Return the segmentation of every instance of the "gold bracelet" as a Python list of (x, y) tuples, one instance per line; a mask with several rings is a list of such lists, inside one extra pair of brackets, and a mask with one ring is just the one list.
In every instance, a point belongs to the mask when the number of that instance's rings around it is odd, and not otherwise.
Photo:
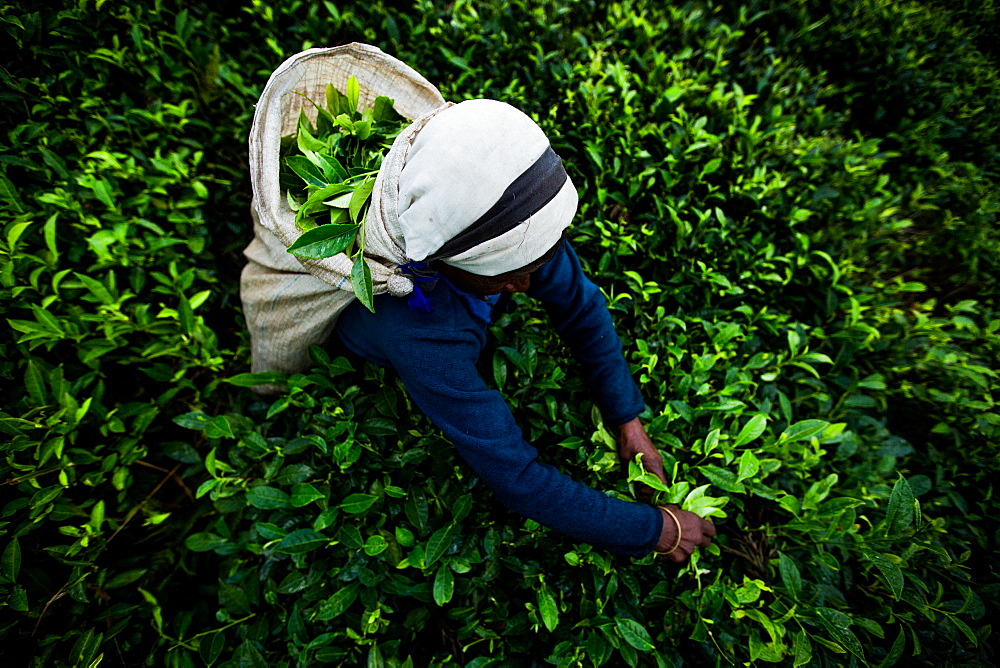
[(677, 529), (677, 538), (675, 543), (670, 550), (664, 552), (656, 551), (657, 554), (665, 556), (673, 552), (680, 544), (682, 537), (682, 532), (680, 523), (677, 517), (670, 509), (665, 506), (658, 506), (658, 508), (664, 510), (673, 520)]

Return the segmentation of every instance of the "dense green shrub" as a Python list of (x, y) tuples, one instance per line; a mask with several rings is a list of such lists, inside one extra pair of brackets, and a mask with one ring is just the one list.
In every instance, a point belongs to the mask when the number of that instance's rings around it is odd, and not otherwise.
[[(1000, 428), (995, 392), (1000, 351), (997, 127), (1000, 92), (995, 55), (983, 47), (992, 3), (799, 2), (726, 4), (417, 2), (401, 13), (388, 4), (252, 3), (235, 11), (163, 1), (0, 5), (4, 130), (0, 151), (0, 301), (4, 455), (0, 470), (0, 658), (32, 665), (464, 665), (694, 665), (778, 662), (790, 665), (990, 664), (994, 657), (988, 613), (996, 614), (998, 506), (993, 496)], [(653, 558), (629, 561), (577, 544), (501, 508), (409, 401), (392, 372), (351, 363), (317, 347), (311, 372), (278, 379), (289, 392), (271, 403), (249, 392), (248, 349), (238, 302), (239, 251), (250, 238), (245, 143), (254, 101), (272, 68), (297, 50), (357, 40), (371, 42), (412, 64), (452, 99), (485, 96), (510, 101), (536, 116), (582, 190), (573, 243), (608, 299), (648, 405), (645, 422), (664, 452), (671, 483), (657, 495), (714, 517), (719, 543), (680, 569)], [(636, 484), (621, 478), (611, 441), (570, 359), (537, 307), (525, 299), (494, 325), (482, 372), (505, 396), (545, 460), (598, 488), (633, 499)]]

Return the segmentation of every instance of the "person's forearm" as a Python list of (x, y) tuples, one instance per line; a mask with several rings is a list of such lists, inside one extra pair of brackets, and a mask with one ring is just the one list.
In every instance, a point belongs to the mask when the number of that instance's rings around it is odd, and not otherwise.
[(444, 361), (432, 362), (443, 383), (428, 383), (429, 371), (419, 367), (429, 360), (422, 358), (399, 368), (401, 379), (417, 405), (453, 444), (460, 455), (493, 491), (501, 502), (512, 510), (578, 540), (619, 554), (641, 556), (648, 553), (659, 539), (663, 517), (651, 506), (616, 499), (592, 489), (549, 466), (538, 463), (538, 451), (524, 440), (512, 414), (500, 394), (487, 388), (471, 364), (456, 366)]
[(644, 410), (644, 403), (623, 356), (621, 341), (616, 332), (605, 300), (599, 289), (583, 274), (579, 261), (568, 243), (563, 253), (553, 259), (549, 266), (543, 267), (529, 294), (542, 302), (561, 337), (570, 348), (574, 358), (580, 362), (585, 380), (593, 390), (595, 400), (607, 424), (612, 428), (632, 419)]
[(487, 467), (469, 462), (494, 491), (501, 502), (513, 511), (538, 522), (572, 538), (618, 554), (630, 556), (644, 556), (661, 540), (663, 519), (655, 508), (645, 504), (631, 502), (610, 497), (564, 475), (553, 467), (534, 462), (513, 480), (508, 476), (491, 474)]

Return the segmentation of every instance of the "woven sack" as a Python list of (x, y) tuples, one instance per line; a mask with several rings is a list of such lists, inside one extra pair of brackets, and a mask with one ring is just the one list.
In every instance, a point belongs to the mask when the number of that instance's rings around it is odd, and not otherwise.
[[(409, 66), (372, 46), (354, 42), (345, 46), (310, 49), (288, 58), (271, 75), (256, 106), (249, 142), (254, 239), (243, 252), (249, 261), (241, 275), (240, 294), (251, 341), (253, 372), (275, 371), (292, 374), (309, 367), (308, 346), (325, 342), (333, 330), (339, 313), (355, 298), (350, 286), (351, 260), (344, 254), (319, 260), (298, 258), (286, 250), (302, 233), (279, 185), (279, 154), (281, 137), (296, 132), (299, 115), (303, 111), (315, 123), (317, 111), (311, 100), (323, 105), (328, 83), (346, 95), (348, 77), (356, 76), (360, 90), (359, 107), (369, 109), (380, 94), (394, 99), (395, 111), (413, 121), (394, 141), (376, 180), (366, 224), (366, 259), (372, 272), (375, 294), (386, 293), (402, 296), (412, 291), (412, 283), (395, 269), (395, 265), (406, 261), (397, 231), (384, 223), (393, 216), (381, 214), (396, 206), (395, 183), (384, 178), (384, 171), (401, 170), (408, 146), (425, 122), (448, 106), (437, 89)], [(262, 394), (277, 391), (275, 386), (256, 387)]]

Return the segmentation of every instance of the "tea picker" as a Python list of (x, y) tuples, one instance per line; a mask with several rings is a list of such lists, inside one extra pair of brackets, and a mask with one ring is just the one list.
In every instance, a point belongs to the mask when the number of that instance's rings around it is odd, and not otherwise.
[[(369, 45), (352, 44), (328, 49), (310, 49), (287, 60), (272, 74), (257, 106), (250, 141), (255, 238), (245, 251), (249, 262), (241, 277), (241, 296), (251, 337), (254, 371), (297, 372), (308, 366), (307, 348), (331, 337), (356, 355), (395, 370), (412, 398), (504, 505), (577, 540), (623, 555), (641, 556), (655, 550), (680, 563), (697, 547), (708, 545), (716, 531), (711, 523), (676, 507), (663, 508), (611, 498), (538, 461), (538, 451), (525, 441), (501, 393), (488, 387), (475, 367), (500, 295), (522, 291), (545, 306), (554, 327), (579, 362), (606, 424), (616, 429), (619, 455), (629, 461), (641, 452), (646, 469), (664, 479), (661, 458), (638, 418), (644, 404), (628, 369), (603, 296), (585, 275), (565, 233), (577, 208), (577, 191), (541, 129), (525, 114), (503, 102), (483, 99), (448, 104), (433, 85), (406, 65)], [(310, 100), (324, 100), (328, 83), (347, 95), (352, 75), (360, 108), (372, 107), (377, 95), (392, 98), (396, 112), (413, 121), (397, 135), (378, 169), (363, 226), (363, 273), (345, 252), (329, 257), (296, 257), (287, 251), (303, 233), (279, 181), (281, 137), (296, 132), (301, 111), (316, 121), (318, 112)]]

